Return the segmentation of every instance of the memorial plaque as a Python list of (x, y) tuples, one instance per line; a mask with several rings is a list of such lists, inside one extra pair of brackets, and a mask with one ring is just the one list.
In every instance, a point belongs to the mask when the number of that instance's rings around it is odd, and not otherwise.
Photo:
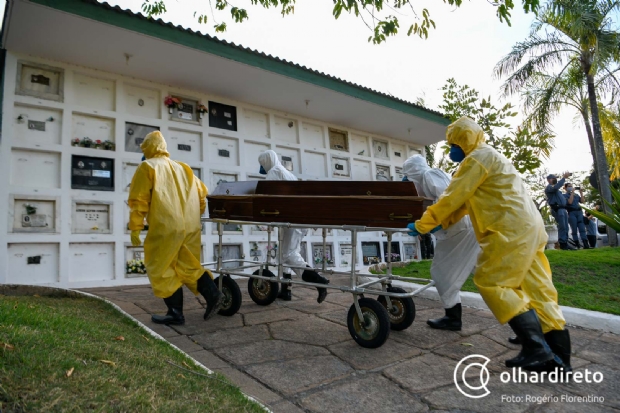
[(210, 101), (208, 102), (209, 114), (209, 126), (211, 127), (229, 130), (233, 131), (237, 131), (237, 114), (236, 107), (215, 102)]
[(349, 151), (348, 132), (330, 128), (328, 129), (329, 135), (330, 149), (344, 151)]
[(145, 136), (150, 133), (154, 131), (158, 131), (161, 129), (158, 127), (152, 126), (129, 122), (126, 122), (125, 133), (126, 131), (125, 140), (125, 150), (128, 152), (142, 153), (140, 146), (144, 140)]
[(402, 180), (404, 176), (403, 172), (403, 168), (401, 167), (395, 167), (395, 171), (397, 179), (397, 180), (402, 181)]
[(389, 166), (381, 165), (376, 165), (376, 180), (379, 181), (390, 181), (390, 168)]
[(342, 177), (346, 178), (351, 177), (349, 160), (345, 158), (332, 157), (332, 175), (335, 177)]
[(350, 267), (352, 262), (354, 261), (352, 254), (352, 245), (350, 244), (340, 244), (340, 267)]
[(88, 203), (76, 203), (74, 214), (72, 218), (72, 224), (73, 233), (110, 233), (110, 204)]
[(46, 122), (42, 121), (38, 121), (30, 120), (28, 122), (28, 129), (33, 130), (41, 131), (45, 132), (46, 128)]
[(191, 145), (182, 144), (178, 144), (177, 147), (178, 150), (182, 151), (186, 151), (191, 152)]
[(64, 69), (39, 64), (19, 61), (17, 71), (16, 94), (31, 96), (39, 98), (53, 100), (63, 102)]
[(388, 146), (387, 142), (373, 140), (373, 144), (374, 156), (377, 158), (385, 159), (389, 159)]
[(361, 247), (362, 247), (363, 263), (365, 265), (370, 265), (378, 263), (381, 261), (380, 256), (380, 249), (379, 242), (362, 242)]
[(282, 164), (286, 170), (287, 169), (289, 171), (293, 171), (294, 167), (292, 158), (289, 156), (282, 156)]
[[(397, 262), (401, 261), (400, 248), (400, 243), (397, 241), (392, 241), (391, 246), (391, 256), (392, 254), (391, 261), (393, 262)], [(388, 262), (387, 261), (387, 253), (388, 249), (387, 246), (387, 242), (383, 242), (384, 256), (384, 261)]]
[(322, 267), (324, 258), (327, 267), (335, 267), (335, 262), (333, 254), (333, 245), (329, 243), (326, 244), (326, 249), (327, 250), (323, 251), (323, 244), (318, 244), (312, 243), (312, 259), (314, 267), (318, 268)]
[(403, 260), (405, 261), (409, 261), (417, 259), (417, 252), (416, 244), (412, 243), (403, 243), (404, 252), (403, 255)]
[(47, 216), (43, 214), (32, 214), (28, 215), (23, 213), (22, 218), (22, 227), (48, 227), (49, 225), (47, 221)]
[(198, 105), (198, 101), (196, 100), (174, 96), (181, 100), (181, 104), (176, 107), (173, 107), (171, 118), (173, 120), (179, 120), (183, 121), (196, 122), (198, 121), (197, 117), (198, 115), (196, 111)]
[(114, 159), (82, 156), (76, 155), (72, 155), (71, 189), (82, 189), (104, 191), (114, 191)]

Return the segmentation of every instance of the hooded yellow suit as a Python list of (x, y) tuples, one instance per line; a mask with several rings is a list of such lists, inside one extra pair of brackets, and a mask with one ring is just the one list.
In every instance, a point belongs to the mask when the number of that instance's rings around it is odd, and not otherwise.
[(147, 135), (141, 147), (146, 159), (139, 166), (132, 180), (129, 195), (130, 218), (129, 229), (133, 231), (142, 229), (145, 215), (149, 228), (144, 244), (146, 270), (155, 296), (162, 298), (169, 297), (184, 284), (197, 296), (197, 281), (205, 271), (200, 264), (201, 238), (201, 228), (200, 215), (205, 212), (206, 204), (207, 188), (193, 173), (190, 167), (183, 163), (170, 160), (165, 140), (160, 132), (156, 131)]
[(471, 119), (463, 117), (450, 125), (447, 130), (447, 142), (462, 147), (466, 156), (443, 194), (435, 204), (428, 208), (422, 217), (415, 225), (419, 233), (426, 233), (440, 224), (445, 228), (459, 221), (465, 214), (469, 214), (481, 249), (474, 274), (474, 281), (484, 300), (500, 323), (504, 324), (516, 316), (530, 309), (536, 309), (544, 332), (563, 329), (565, 321), (557, 302), (557, 292), (552, 282), (549, 263), (544, 253), (547, 237), (542, 219), (515, 168), (507, 159), (485, 143), (482, 129)]

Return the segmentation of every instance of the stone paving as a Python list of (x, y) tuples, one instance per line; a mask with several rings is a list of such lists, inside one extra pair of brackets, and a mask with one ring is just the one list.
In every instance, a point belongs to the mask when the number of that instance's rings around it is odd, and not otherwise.
[[(204, 302), (185, 290), (185, 325), (171, 327), (156, 325), (150, 321), (151, 313), (165, 313), (164, 301), (154, 297), (149, 286), (122, 287), (84, 290), (108, 299), (207, 367), (224, 375), (249, 395), (259, 400), (276, 413), (311, 412), (478, 412), (527, 412), (542, 413), (565, 412), (620, 412), (620, 336), (598, 331), (570, 328), (573, 345), (573, 366), (579, 371), (602, 372), (604, 378), (601, 383), (564, 384), (538, 383), (504, 384), (499, 375), (506, 370), (502, 361), (517, 354), (518, 347), (507, 343), (510, 327), (499, 325), (489, 311), (464, 307), (462, 332), (449, 332), (430, 329), (424, 321), (444, 314), (439, 302), (414, 297), (417, 318), (411, 327), (402, 332), (392, 331), (386, 343), (378, 349), (364, 349), (353, 341), (346, 326), (346, 314), (352, 302), (352, 295), (336, 292), (330, 293), (322, 305), (316, 303), (316, 290), (297, 286), (293, 287), (293, 301), (287, 302), (278, 300), (269, 306), (258, 306), (248, 297), (246, 280), (237, 280), (243, 293), (243, 303), (239, 312), (231, 317), (215, 316), (207, 322), (202, 319)], [(453, 380), (455, 368), (459, 360), (470, 354), (480, 354), (490, 358), (489, 396), (476, 399), (466, 397), (457, 390)], [(568, 402), (565, 397), (598, 396), (598, 402)], [(478, 373), (471, 369), (473, 387), (480, 384)]]

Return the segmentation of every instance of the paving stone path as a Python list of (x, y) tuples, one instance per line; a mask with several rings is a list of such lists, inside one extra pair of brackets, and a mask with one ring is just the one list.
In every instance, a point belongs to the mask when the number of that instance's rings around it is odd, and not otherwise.
[[(358, 346), (349, 335), (346, 325), (346, 314), (352, 302), (351, 294), (331, 293), (323, 304), (316, 304), (316, 290), (297, 286), (293, 287), (293, 301), (287, 302), (277, 301), (269, 306), (258, 306), (248, 297), (246, 280), (238, 280), (244, 297), (240, 312), (231, 317), (216, 316), (207, 322), (202, 319), (204, 302), (185, 290), (185, 325), (171, 327), (156, 325), (149, 320), (152, 313), (166, 313), (164, 301), (154, 297), (149, 286), (121, 287), (85, 290), (108, 299), (207, 367), (226, 376), (246, 393), (261, 401), (275, 413), (312, 412), (374, 412), (407, 413), (431, 411), (470, 412), (546, 412), (620, 412), (620, 336), (598, 331), (570, 328), (573, 345), (573, 365), (578, 371), (602, 372), (605, 379), (600, 383), (565, 384), (539, 383), (504, 384), (499, 375), (506, 370), (502, 361), (517, 354), (519, 348), (508, 343), (509, 326), (500, 326), (489, 311), (464, 307), (463, 330), (457, 333), (430, 329), (425, 323), (427, 319), (444, 315), (440, 302), (414, 297), (417, 312), (414, 324), (404, 332), (392, 331), (386, 343), (378, 349), (366, 349)], [(460, 359), (471, 354), (481, 354), (491, 359), (488, 365), (490, 376), (488, 384), (489, 395), (480, 399), (467, 398), (458, 391), (453, 380), (455, 367)], [(563, 402), (562, 397), (585, 396), (590, 395), (605, 398), (601, 403)], [(479, 385), (478, 370), (471, 385)]]

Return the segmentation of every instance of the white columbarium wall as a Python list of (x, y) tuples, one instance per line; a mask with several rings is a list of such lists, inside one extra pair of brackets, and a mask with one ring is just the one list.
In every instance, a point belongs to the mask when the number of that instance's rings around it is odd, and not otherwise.
[[(300, 179), (375, 180), (382, 175), (401, 180), (400, 167), (407, 156), (421, 151), (414, 145), (347, 128), (247, 104), (222, 97), (172, 87), (86, 68), (8, 52), (6, 61), (0, 158), (0, 215), (8, 218), (0, 220), (0, 282), (62, 286), (71, 288), (146, 283), (144, 274), (125, 274), (126, 261), (141, 256), (142, 248), (133, 248), (129, 242), (127, 197), (128, 186), (141, 157), (134, 136), (127, 136), (128, 122), (160, 128), (167, 140), (172, 158), (188, 163), (211, 190), (221, 180), (261, 180), (257, 158), (260, 152), (269, 149), (276, 151)], [(177, 120), (177, 113), (171, 116), (162, 101), (168, 94), (206, 104), (212, 101), (236, 107), (237, 131), (209, 127), (208, 116), (194, 121)], [(259, 228), (228, 226), (224, 235), (225, 257), (257, 258), (268, 253), (266, 233)], [(114, 190), (72, 189), (73, 156), (104, 158), (96, 161), (104, 179), (113, 163)], [(352, 262), (349, 232), (335, 231), (329, 238), (331, 265), (344, 270)], [(32, 91), (16, 93), (17, 89), (27, 88), (30, 77), (39, 67), (48, 68), (52, 84), (58, 83), (60, 91), (56, 96)], [(386, 239), (379, 231), (360, 234), (357, 263), (362, 266), (362, 249), (368, 252), (374, 249), (382, 256)], [(309, 232), (304, 240), (302, 254), (312, 260), (322, 249), (321, 230)], [(202, 260), (213, 261), (217, 239), (212, 225), (204, 225)], [(111, 140), (116, 144), (115, 151), (71, 146), (72, 139), (87, 137), (93, 140)], [(348, 133), (348, 148), (330, 149), (329, 128)], [(394, 241), (402, 254), (417, 255), (417, 249), (410, 237), (396, 236)], [(37, 207), (36, 215), (26, 215), (25, 204)]]

